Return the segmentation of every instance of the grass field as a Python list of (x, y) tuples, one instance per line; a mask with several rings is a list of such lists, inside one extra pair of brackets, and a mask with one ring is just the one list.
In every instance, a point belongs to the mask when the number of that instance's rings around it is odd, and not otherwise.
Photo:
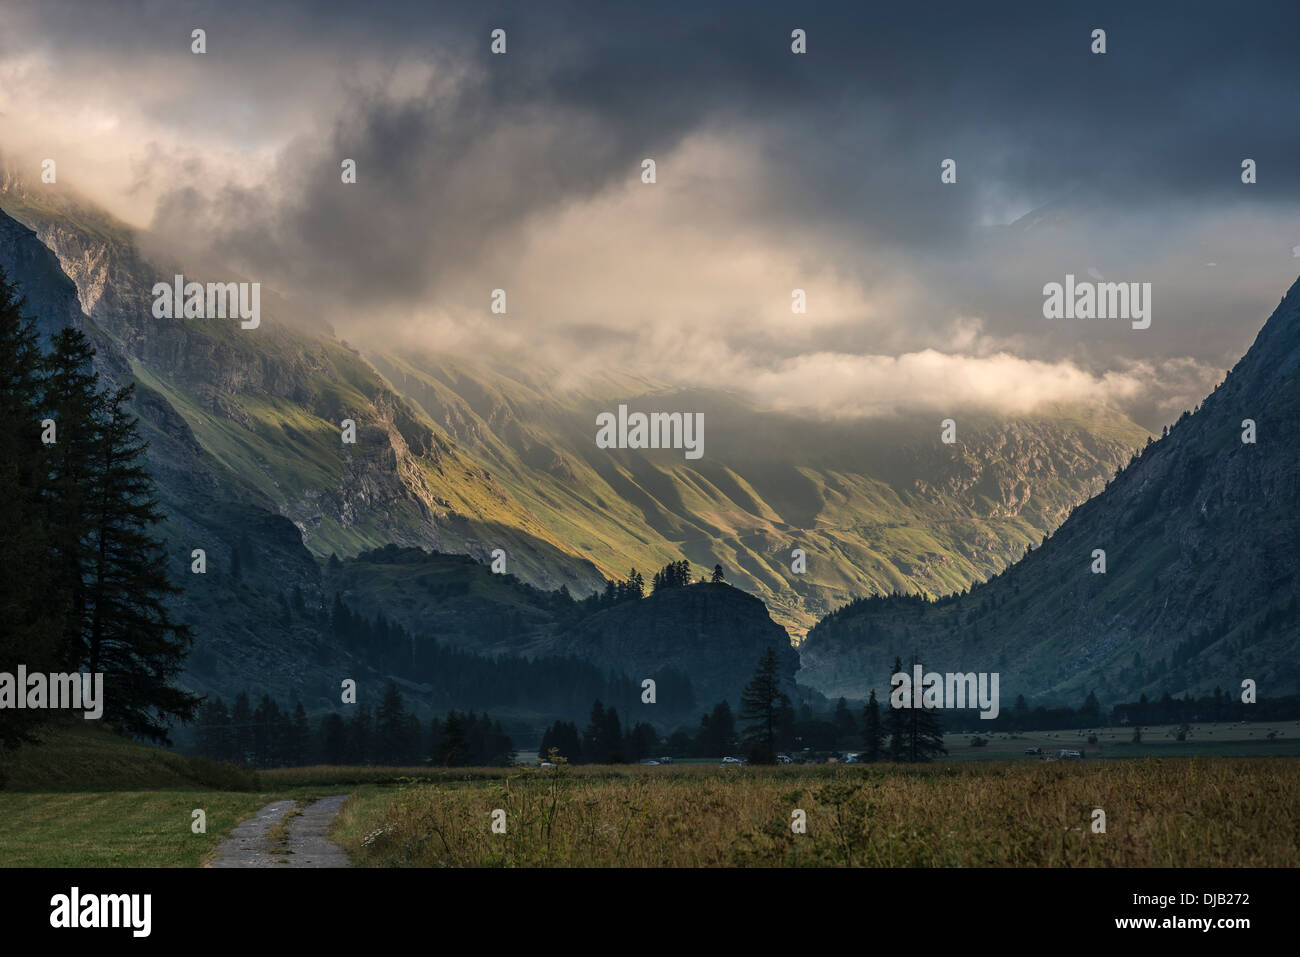
[[(78, 720), (42, 730), (42, 742), (6, 755), (1, 769), (6, 789), (0, 792), (0, 866), (113, 867), (117, 866), (198, 867), (238, 822), (273, 800), (292, 797), (306, 800), (322, 791), (316, 788), (261, 784), (253, 773), (207, 760), (186, 757), (130, 741)], [(206, 834), (192, 833), (193, 810), (206, 811)]]
[[(1286, 760), (1195, 758), (1096, 762), (956, 762), (911, 768), (880, 766), (799, 766), (727, 769), (693, 766), (520, 770), (506, 778), (476, 777), (458, 782), (414, 782), (396, 790), (365, 785), (343, 808), (333, 834), (360, 866), (950, 866), (1300, 866), (1300, 763)], [(494, 810), (505, 810), (506, 834), (493, 833), (490, 824)], [(794, 811), (806, 813), (806, 834), (792, 833)], [(1106, 833), (1093, 833), (1095, 808), (1105, 811)]]
[[(54, 793), (0, 794), (0, 866), (107, 867), (198, 867), (237, 823), (271, 801), (287, 795), (240, 792), (198, 791), (116, 791), (97, 793)], [(192, 810), (203, 809), (206, 813), (207, 834), (191, 833)]]
[[(1098, 748), (1072, 732), (991, 736), (987, 746), (971, 749), (968, 735), (948, 736), (952, 760), (918, 767), (891, 765), (794, 765), (722, 769), (714, 761), (664, 766), (563, 766), (558, 769), (313, 767), (251, 772), (159, 751), (76, 723), (50, 730), (44, 743), (7, 756), (0, 800), (0, 866), (201, 866), (236, 823), (273, 800), (352, 792), (332, 831), (357, 866), (1254, 866), (1300, 867), (1300, 726), (1194, 726), (1190, 741), (1176, 742), (1173, 728), (1145, 728), (1143, 744), (1130, 744), (1131, 730), (1098, 730)], [(1048, 762), (1022, 755), (1028, 747), (1086, 749), (1085, 761)], [(191, 832), (192, 811), (206, 811), (207, 833)], [(790, 826), (795, 809), (806, 813), (806, 833), (794, 834)], [(491, 814), (505, 811), (505, 834), (491, 832)], [(1106, 832), (1093, 832), (1095, 808), (1105, 811)], [(1206, 749), (1235, 757), (1192, 755)]]
[[(1300, 721), (1239, 724), (1227, 723), (1192, 724), (1186, 741), (1177, 741), (1178, 725), (1142, 726), (1142, 743), (1132, 744), (1133, 728), (1102, 728), (1062, 731), (983, 734), (977, 726), (971, 730), (989, 741), (984, 747), (971, 747), (971, 734), (945, 734), (945, 746), (953, 760), (979, 760), (1020, 758), (1027, 747), (1038, 747), (1046, 753), (1064, 748), (1084, 751), (1087, 759), (1210, 756), (1245, 757), (1300, 757)], [(1096, 744), (1089, 742), (1090, 734), (1097, 736)]]

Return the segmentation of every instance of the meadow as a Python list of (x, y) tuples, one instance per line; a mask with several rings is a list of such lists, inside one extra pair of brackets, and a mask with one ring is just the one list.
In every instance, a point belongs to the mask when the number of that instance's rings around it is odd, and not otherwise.
[[(1174, 728), (1145, 728), (1142, 744), (1131, 744), (1131, 729), (1098, 729), (1100, 749), (1072, 731), (988, 736), (988, 744), (972, 748), (968, 735), (949, 735), (950, 759), (923, 766), (830, 764), (722, 768), (713, 760), (657, 766), (588, 766), (472, 768), (306, 767), (253, 772), (162, 751), (79, 725), (51, 730), (42, 745), (18, 750), (2, 768), (6, 783), (0, 794), (0, 866), (201, 866), (235, 825), (271, 801), (292, 798), (302, 806), (325, 793), (351, 794), (330, 831), (357, 867), (1047, 866), (1300, 867), (1300, 726), (1290, 725), (1194, 726), (1189, 740), (1178, 742)], [(1089, 757), (1081, 761), (1046, 761), (1023, 755), (1025, 747), (1076, 748), (1081, 742)], [(207, 833), (193, 834), (191, 812), (201, 807), (207, 814)], [(504, 811), (505, 833), (492, 832), (493, 811)], [(796, 811), (803, 811), (804, 833), (792, 830)], [(1095, 829), (1097, 808), (1105, 813), (1105, 831)]]
[[(945, 746), (953, 760), (992, 760), (1021, 758), (1026, 748), (1036, 747), (1047, 753), (1062, 749), (1083, 750), (1087, 759), (1206, 756), (1255, 757), (1300, 757), (1300, 720), (1269, 723), (1195, 723), (1190, 725), (1185, 741), (1177, 741), (1178, 725), (1143, 726), (1141, 743), (1132, 742), (1134, 727), (1102, 727), (1070, 730), (982, 733), (975, 722), (970, 734), (945, 734)], [(972, 737), (986, 739), (985, 746), (972, 747)]]
[[(614, 768), (521, 769), (504, 777), (470, 775), (459, 781), (410, 781), (395, 788), (364, 786), (343, 806), (332, 833), (359, 867), (723, 867), (727, 866), (1010, 867), (1179, 867), (1300, 865), (1300, 764), (1291, 760), (1197, 758), (1097, 762), (951, 762), (915, 767), (864, 765), (723, 768), (705, 765)], [(492, 832), (493, 813), (504, 810), (505, 833)], [(1097, 808), (1105, 812), (1105, 833), (1093, 830)], [(803, 812), (807, 832), (794, 833), (797, 810)]]

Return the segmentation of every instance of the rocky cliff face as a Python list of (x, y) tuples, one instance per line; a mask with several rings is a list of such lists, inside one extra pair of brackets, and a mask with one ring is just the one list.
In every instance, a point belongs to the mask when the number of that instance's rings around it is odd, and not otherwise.
[[(823, 619), (803, 646), (801, 679), (831, 694), (885, 687), (894, 654), (918, 653), (928, 668), (939, 671), (1002, 671), (1002, 694), (1061, 699), (1076, 705), (1092, 687), (1106, 701), (1139, 695), (1239, 687), (1246, 677), (1275, 694), (1300, 692), (1300, 446), (1294, 440), (1300, 426), (1300, 286), (1298, 282), (1286, 295), (1249, 350), (1218, 389), (1131, 464), (1100, 495), (1080, 506), (1043, 546), (968, 595), (935, 603), (900, 601), (864, 602)], [(1254, 421), (1256, 442), (1243, 442), (1247, 419)], [(1105, 551), (1106, 571), (1099, 574), (1095, 549)]]
[(67, 326), (85, 329), (86, 318), (79, 307), (75, 285), (62, 271), (58, 261), (40, 242), (33, 230), (6, 216), (0, 216), (0, 260), (12, 279), (20, 280), (27, 303), (27, 313), (37, 318), (40, 334), (47, 336)]

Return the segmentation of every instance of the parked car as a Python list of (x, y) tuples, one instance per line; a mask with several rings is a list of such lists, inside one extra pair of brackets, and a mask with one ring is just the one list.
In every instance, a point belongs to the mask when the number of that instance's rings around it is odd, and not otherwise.
[(741, 766), (745, 763), (744, 759), (731, 756), (726, 756), (722, 758), (721, 765), (727, 767)]
[(1029, 755), (1040, 755), (1043, 753), (1041, 749), (1037, 747), (1029, 747), (1024, 749), (1024, 754)]
[(644, 766), (659, 766), (661, 762), (651, 759), (645, 759), (638, 763)]
[(793, 759), (790, 755), (784, 754), (778, 754), (776, 759), (778, 763), (787, 764), (794, 763)]

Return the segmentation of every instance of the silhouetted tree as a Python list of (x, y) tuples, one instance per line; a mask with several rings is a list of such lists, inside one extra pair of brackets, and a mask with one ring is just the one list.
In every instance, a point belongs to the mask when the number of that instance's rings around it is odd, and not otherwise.
[(882, 760), (886, 755), (885, 730), (880, 719), (879, 708), (875, 690), (872, 689), (864, 709), (863, 727), (864, 749), (862, 759), (866, 762), (876, 762)]
[(774, 649), (767, 648), (760, 660), (754, 676), (741, 694), (741, 719), (747, 722), (744, 732), (752, 763), (774, 763), (777, 726), (777, 712), (782, 694), (780, 687), (780, 661)]

